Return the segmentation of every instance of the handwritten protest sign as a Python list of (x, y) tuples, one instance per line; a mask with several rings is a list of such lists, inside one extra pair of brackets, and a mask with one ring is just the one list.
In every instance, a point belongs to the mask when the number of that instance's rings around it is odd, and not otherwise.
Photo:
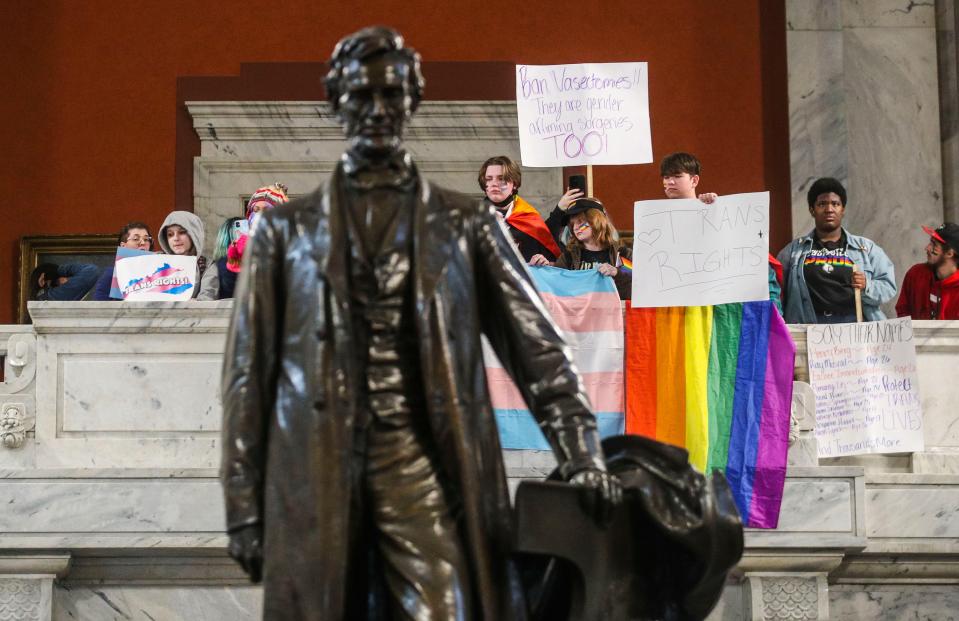
[(724, 195), (709, 205), (695, 199), (679, 199), (639, 201), (634, 204), (634, 237), (632, 306), (637, 307), (700, 306), (768, 299), (768, 260), (769, 192)]
[(809, 325), (807, 329), (808, 356), (810, 381), (816, 396), (816, 433), (819, 457), (832, 457), (868, 453), (890, 453), (923, 451), (923, 426), (911, 318), (866, 323)]
[(516, 94), (522, 162), (525, 166), (543, 167), (594, 164), (631, 164), (652, 162), (648, 97), (647, 63), (638, 62), (625, 63), (598, 63), (542, 66), (520, 65), (516, 66)]
[(196, 286), (197, 257), (165, 254), (149, 254), (119, 259), (115, 265), (115, 273), (119, 288), (125, 300), (134, 301), (188, 300), (193, 296)]

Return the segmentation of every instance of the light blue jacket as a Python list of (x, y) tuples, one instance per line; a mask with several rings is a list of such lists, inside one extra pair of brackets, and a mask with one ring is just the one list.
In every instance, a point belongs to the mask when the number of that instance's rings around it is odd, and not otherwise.
[[(866, 287), (862, 294), (863, 317), (867, 321), (882, 320), (886, 318), (878, 306), (894, 298), (897, 291), (893, 263), (878, 245), (870, 239), (848, 233), (844, 228), (847, 239), (847, 255), (866, 276)], [(783, 296), (784, 318), (787, 323), (816, 323), (816, 314), (805, 281), (803, 267), (805, 259), (812, 250), (814, 230), (794, 240), (779, 252), (777, 257), (783, 266), (783, 277), (784, 281)]]

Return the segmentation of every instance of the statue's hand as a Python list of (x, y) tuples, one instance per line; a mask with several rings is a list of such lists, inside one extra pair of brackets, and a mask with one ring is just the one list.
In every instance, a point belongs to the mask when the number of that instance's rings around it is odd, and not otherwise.
[(262, 551), (263, 531), (261, 524), (254, 524), (239, 528), (229, 534), (229, 544), (228, 551), (230, 556), (239, 563), (254, 584), (260, 583), (262, 576), (263, 553)]
[(621, 504), (623, 496), (622, 486), (618, 478), (606, 471), (594, 469), (586, 469), (575, 473), (569, 478), (569, 483), (583, 487), (581, 498), (585, 510), (591, 514), (600, 526), (606, 526), (610, 522), (614, 509)]

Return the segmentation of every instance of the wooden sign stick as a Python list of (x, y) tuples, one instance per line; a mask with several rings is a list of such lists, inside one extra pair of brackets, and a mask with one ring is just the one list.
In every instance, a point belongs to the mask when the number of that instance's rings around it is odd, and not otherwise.
[(594, 197), (593, 190), (593, 168), (591, 164), (587, 164), (586, 167), (586, 197)]
[[(859, 323), (863, 322), (863, 315), (861, 295), (862, 290), (858, 288), (854, 288), (854, 294), (856, 313), (856, 318)], [(853, 269), (854, 273), (858, 273), (860, 271), (858, 265), (854, 264)]]

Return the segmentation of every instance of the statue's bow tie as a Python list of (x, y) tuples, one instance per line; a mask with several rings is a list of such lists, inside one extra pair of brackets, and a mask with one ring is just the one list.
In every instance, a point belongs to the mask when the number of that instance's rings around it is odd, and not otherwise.
[(406, 185), (413, 176), (413, 166), (412, 159), (408, 153), (401, 149), (389, 156), (381, 159), (371, 159), (356, 153), (346, 152), (342, 158), (344, 171), (351, 184), (364, 189), (370, 189), (382, 187), (400, 187)]

